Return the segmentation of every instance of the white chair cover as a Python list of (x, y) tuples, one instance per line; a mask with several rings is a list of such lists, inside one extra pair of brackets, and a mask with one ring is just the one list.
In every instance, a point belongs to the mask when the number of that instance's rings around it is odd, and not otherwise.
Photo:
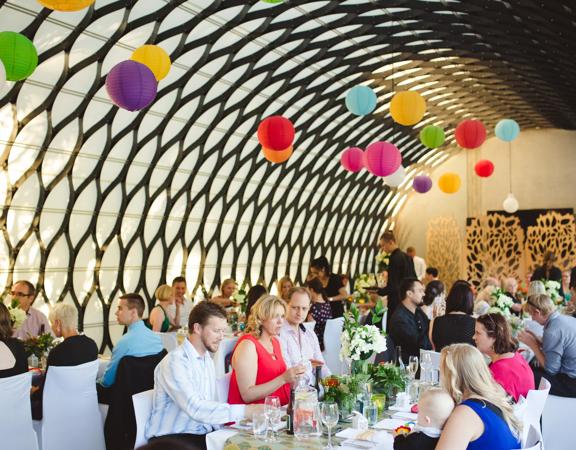
[(432, 369), (436, 370), (440, 370), (440, 352), (436, 352), (431, 350), (426, 350), (420, 349), (420, 363), (422, 360), (423, 355), (427, 353), (431, 355), (432, 367)]
[(228, 354), (232, 352), (239, 338), (235, 336), (227, 338), (224, 338), (219, 347), (217, 351), (213, 354), (213, 358), (215, 367), (215, 371), (216, 379), (222, 378), (226, 374), (225, 367), (225, 359)]
[(216, 380), (216, 394), (218, 401), (226, 403), (228, 402), (228, 396), (231, 377), (231, 371), (222, 377)]
[(136, 430), (135, 449), (148, 443), (145, 434), (146, 425), (150, 417), (152, 411), (154, 390), (150, 389), (133, 395), (132, 398), (136, 422)]
[(522, 442), (523, 445), (528, 444), (528, 436), (529, 430), (534, 429), (541, 437), (540, 421), (549, 392), (551, 385), (545, 378), (542, 377), (538, 390), (530, 390), (527, 395), (525, 407), (521, 419), (523, 423)]
[(573, 450), (576, 445), (574, 439), (574, 412), (576, 409), (576, 398), (568, 398), (552, 395), (548, 395), (542, 416), (542, 432), (544, 447), (550, 450)]
[(325, 349), (323, 353), (324, 359), (327, 366), (333, 375), (340, 375), (346, 372), (346, 364), (342, 362), (339, 358), (341, 347), (341, 338), (344, 320), (341, 316), (340, 318), (332, 319), (326, 321), (326, 325), (324, 333), (324, 343)]
[(314, 330), (316, 322), (314, 321), (310, 321), (308, 322), (304, 322), (303, 324), (306, 328), (307, 332), (314, 332)]
[(526, 434), (527, 437), (526, 442), (522, 442), (522, 449), (539, 450), (543, 450), (542, 436), (539, 430), (540, 428), (538, 423), (538, 429), (531, 425), (527, 427)]
[(177, 348), (178, 345), (176, 333), (174, 332), (166, 332), (164, 333), (160, 332), (156, 332), (156, 333), (160, 338), (162, 342), (163, 348), (168, 352), (169, 352)]
[(42, 439), (42, 450), (61, 450), (73, 446), (75, 450), (105, 450), (105, 442), (100, 412), (98, 406), (96, 387), (96, 378), (99, 364), (97, 360), (77, 366), (52, 366), (48, 369), (44, 386), (43, 397)]
[(25, 373), (16, 376), (0, 379), (0, 448), (8, 450), (38, 450), (38, 440), (32, 424), (30, 401), (31, 373)]

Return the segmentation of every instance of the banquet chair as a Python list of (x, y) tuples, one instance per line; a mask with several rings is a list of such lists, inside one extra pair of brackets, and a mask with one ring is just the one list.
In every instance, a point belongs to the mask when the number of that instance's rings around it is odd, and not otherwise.
[(326, 320), (326, 326), (324, 332), (324, 341), (325, 349), (322, 353), (327, 366), (333, 375), (340, 375), (346, 373), (346, 365), (340, 361), (339, 356), (341, 348), (341, 338), (343, 327), (344, 317), (333, 319)]
[(306, 328), (306, 332), (310, 332), (314, 333), (314, 331), (316, 323), (315, 321), (308, 321), (303, 323), (304, 327)]
[(529, 430), (536, 429), (539, 435), (542, 435), (540, 424), (541, 417), (546, 403), (551, 385), (548, 380), (542, 377), (538, 390), (530, 390), (527, 395), (526, 404), (521, 419), (523, 423), (522, 443), (525, 444), (528, 442), (528, 436)]
[(103, 428), (97, 400), (96, 381), (99, 361), (97, 360), (80, 365), (74, 366), (51, 366), (47, 372), (43, 392), (43, 418), (41, 422), (41, 433), (40, 438), (42, 450), (59, 450), (69, 447), (72, 442), (76, 450), (105, 450), (105, 445)]
[(227, 371), (225, 365), (226, 356), (232, 352), (239, 338), (235, 336), (228, 338), (224, 338), (220, 344), (217, 351), (213, 355), (213, 359), (215, 367), (215, 371), (216, 379), (223, 377)]
[(26, 373), (5, 378), (0, 378), (0, 429), (1, 443), (0, 448), (12, 450), (38, 450), (38, 441), (37, 436), (33, 428), (30, 403), (31, 373)]
[(544, 450), (543, 441), (542, 436), (539, 430), (539, 424), (537, 428), (532, 425), (527, 427), (526, 434), (526, 441), (522, 443), (522, 449), (531, 450)]
[(154, 389), (150, 389), (133, 395), (132, 398), (136, 422), (136, 431), (135, 448), (142, 446), (148, 443), (148, 442), (145, 436), (145, 431), (147, 423), (151, 415), (153, 404)]
[(551, 450), (572, 450), (575, 448), (574, 437), (574, 420), (573, 411), (576, 410), (576, 398), (561, 397), (553, 395), (548, 395), (542, 415), (542, 434), (545, 447)]
[(178, 347), (178, 343), (176, 333), (172, 332), (155, 332), (160, 338), (164, 349), (168, 352), (170, 352)]
[(231, 372), (224, 375), (225, 376), (216, 380), (216, 396), (218, 401), (226, 403), (228, 402), (228, 396), (231, 377)]

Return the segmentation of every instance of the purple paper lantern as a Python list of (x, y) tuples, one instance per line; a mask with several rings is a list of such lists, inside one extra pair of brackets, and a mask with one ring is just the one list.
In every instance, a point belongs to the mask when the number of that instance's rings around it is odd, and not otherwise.
[(364, 166), (364, 151), (357, 147), (350, 147), (344, 151), (341, 155), (340, 160), (342, 167), (346, 170), (354, 173), (360, 171)]
[(413, 183), (413, 187), (415, 191), (422, 194), (428, 192), (432, 187), (432, 183), (433, 185), (431, 178), (426, 175), (419, 175), (414, 178)]
[(152, 71), (144, 64), (131, 60), (127, 60), (118, 64), (111, 69), (106, 79), (106, 89), (111, 99), (117, 106), (130, 111), (135, 111), (143, 109), (153, 102), (156, 96), (157, 90), (157, 81)]
[(392, 174), (396, 172), (400, 166), (402, 161), (401, 153), (395, 145), (385, 141), (379, 141), (369, 145), (364, 152), (364, 166), (373, 174), (380, 177), (384, 177)]

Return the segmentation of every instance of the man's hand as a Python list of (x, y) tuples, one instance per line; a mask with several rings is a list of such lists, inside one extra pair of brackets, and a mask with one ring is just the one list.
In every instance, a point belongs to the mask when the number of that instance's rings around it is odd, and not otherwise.
[(527, 330), (522, 330), (518, 335), (518, 339), (521, 343), (522, 342), (532, 349), (536, 348), (540, 348), (540, 343), (536, 336), (531, 332)]
[(311, 359), (309, 360), (313, 368), (324, 365), (324, 362), (319, 360), (313, 359)]

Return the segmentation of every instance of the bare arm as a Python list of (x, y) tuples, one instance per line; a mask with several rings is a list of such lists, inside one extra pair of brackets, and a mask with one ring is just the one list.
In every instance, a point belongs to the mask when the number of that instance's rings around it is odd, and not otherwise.
[(338, 301), (345, 300), (348, 296), (347, 292), (345, 287), (341, 287), (338, 292), (340, 293), (336, 296), (332, 297), (330, 297), (330, 301)]
[(161, 308), (157, 307), (154, 307), (151, 312), (149, 318), (149, 322), (152, 327), (152, 330), (156, 332), (160, 332), (164, 318), (164, 313)]
[(429, 339), (432, 345), (433, 350), (436, 351), (434, 342), (432, 338), (433, 332), (433, 327), (435, 320), (435, 318), (433, 318), (430, 323), (429, 328)]
[(211, 301), (223, 307), (227, 307), (231, 305), (233, 303), (232, 302), (229, 298), (219, 297), (214, 297), (209, 301)]
[(484, 427), (483, 423), (476, 413), (470, 407), (463, 405), (456, 407), (450, 416), (442, 432), (438, 443), (435, 450), (466, 450), (470, 442), (480, 437), (484, 431)]
[(258, 358), (256, 349), (254, 343), (244, 339), (238, 346), (234, 352), (232, 360), (232, 366), (235, 372), (240, 394), (244, 402), (249, 403), (262, 399), (271, 394), (285, 384), (293, 382), (297, 375), (304, 372), (304, 368), (299, 366), (289, 369), (281, 375), (266, 383), (258, 385), (255, 385), (258, 368)]

